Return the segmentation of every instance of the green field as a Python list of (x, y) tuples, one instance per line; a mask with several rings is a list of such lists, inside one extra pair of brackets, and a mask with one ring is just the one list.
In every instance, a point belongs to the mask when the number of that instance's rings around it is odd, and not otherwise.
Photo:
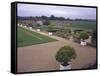
[(96, 29), (96, 21), (63, 21), (53, 20), (49, 22), (52, 24), (50, 25), (53, 25), (57, 27), (60, 27), (58, 26), (63, 27), (69, 28), (67, 27), (72, 28), (77, 28), (86, 29), (90, 29), (91, 30)]
[(96, 22), (94, 21), (72, 21), (71, 24), (70, 28), (71, 27), (81, 28), (88, 29), (96, 29)]
[(18, 26), (17, 33), (17, 47), (19, 47), (31, 45), (40, 44), (54, 41), (58, 41), (55, 39), (53, 39), (51, 38), (40, 34), (26, 29), (19, 27)]

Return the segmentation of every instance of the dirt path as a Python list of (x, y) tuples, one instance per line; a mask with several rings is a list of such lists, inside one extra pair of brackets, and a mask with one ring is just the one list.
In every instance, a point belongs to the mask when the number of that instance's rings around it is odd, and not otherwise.
[[(96, 49), (88, 46), (84, 47), (79, 44), (69, 40), (66, 40), (62, 38), (54, 36), (49, 36), (51, 37), (59, 40), (60, 41), (46, 43), (42, 44), (35, 45), (23, 47), (18, 48), (18, 72), (24, 72), (39, 71), (55, 70), (59, 70), (59, 63), (55, 60), (55, 56), (59, 48), (60, 48), (65, 45), (69, 45), (74, 47), (76, 51), (77, 55), (77, 58), (70, 63), (72, 67), (72, 69), (78, 69), (83, 68), (91, 63), (94, 63), (96, 60)], [(48, 36), (46, 33), (40, 32), (38, 33)], [(33, 31), (35, 31), (34, 29)]]

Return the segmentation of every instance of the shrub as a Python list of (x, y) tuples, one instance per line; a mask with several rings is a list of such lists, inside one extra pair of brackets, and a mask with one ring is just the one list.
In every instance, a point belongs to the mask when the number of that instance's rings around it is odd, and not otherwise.
[(63, 47), (59, 49), (56, 55), (56, 60), (62, 64), (63, 66), (67, 66), (69, 61), (72, 59), (76, 58), (76, 53), (74, 48), (69, 46), (63, 46)]
[(85, 32), (81, 32), (79, 36), (79, 38), (84, 40), (89, 38), (89, 35)]

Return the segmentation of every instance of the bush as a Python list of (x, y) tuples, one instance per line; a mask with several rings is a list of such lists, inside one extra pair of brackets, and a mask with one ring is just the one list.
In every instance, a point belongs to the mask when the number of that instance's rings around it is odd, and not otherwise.
[(56, 60), (59, 62), (64, 66), (68, 65), (68, 62), (72, 59), (76, 58), (76, 53), (74, 48), (69, 46), (63, 46), (63, 47), (59, 49), (56, 55)]
[(81, 32), (79, 36), (79, 38), (84, 40), (89, 38), (89, 35), (85, 32)]

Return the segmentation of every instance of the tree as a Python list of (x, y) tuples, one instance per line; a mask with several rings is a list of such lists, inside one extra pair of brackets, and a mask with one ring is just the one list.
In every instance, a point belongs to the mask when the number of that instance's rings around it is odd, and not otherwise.
[(69, 16), (67, 19), (68, 20), (70, 20)]
[(42, 19), (48, 19), (48, 17), (46, 16), (41, 16)]
[(85, 32), (81, 32), (79, 36), (79, 38), (84, 40), (89, 38), (89, 35)]
[(43, 25), (50, 25), (50, 24), (49, 20), (45, 20), (43, 23)]
[(76, 57), (76, 53), (74, 48), (69, 46), (63, 46), (63, 47), (59, 49), (56, 55), (56, 60), (62, 64), (63, 66), (67, 66), (69, 61), (72, 59), (75, 59)]
[(55, 20), (55, 16), (53, 15), (51, 15), (50, 18), (51, 20)]
[(57, 17), (58, 20), (65, 20), (65, 18), (63, 17)]

